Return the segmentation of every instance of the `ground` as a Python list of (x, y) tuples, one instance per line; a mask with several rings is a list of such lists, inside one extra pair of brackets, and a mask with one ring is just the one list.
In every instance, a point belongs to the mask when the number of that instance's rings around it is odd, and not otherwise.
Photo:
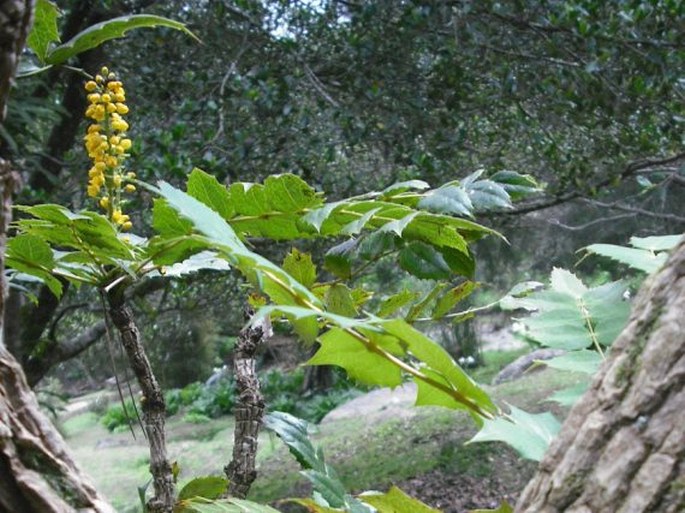
[[(413, 389), (408, 386), (395, 390), (375, 390), (335, 410), (318, 426), (314, 426), (312, 435), (349, 489), (356, 492), (372, 489), (384, 491), (394, 484), (410, 494), (447, 513), (463, 512), (471, 508), (496, 506), (501, 498), (513, 501), (534, 471), (535, 465), (521, 459), (501, 444), (463, 444), (477, 431), (473, 421), (464, 413), (438, 408), (412, 407)], [(137, 488), (149, 480), (147, 446), (140, 435), (134, 440), (130, 432), (108, 433), (99, 423), (93, 412), (81, 412), (64, 421), (63, 429), (81, 464), (121, 513), (138, 512)], [(181, 484), (192, 476), (221, 473), (231, 454), (233, 418), (225, 417), (202, 424), (185, 424), (180, 415), (169, 419), (169, 454), (181, 467)], [(259, 476), (251, 492), (251, 499), (277, 504), (278, 509), (290, 509), (287, 504), (276, 502), (288, 497), (308, 495), (310, 490), (306, 480), (298, 474), (298, 466), (278, 439), (269, 433), (262, 433), (258, 461)], [(535, 412), (552, 406), (541, 401), (555, 390), (577, 383), (584, 377), (573, 374), (546, 370), (531, 374), (515, 382), (502, 384), (490, 390), (500, 404), (507, 402)], [(490, 365), (477, 376), (480, 382), (488, 382), (500, 365)], [(516, 353), (503, 357), (499, 352), (487, 356), (493, 362), (510, 360)], [(558, 416), (564, 412), (555, 408)]]

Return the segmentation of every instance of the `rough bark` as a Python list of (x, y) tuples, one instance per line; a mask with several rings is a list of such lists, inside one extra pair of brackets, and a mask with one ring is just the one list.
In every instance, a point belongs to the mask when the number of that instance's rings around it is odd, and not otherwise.
[(267, 319), (262, 319), (257, 323), (244, 328), (239, 334), (234, 351), (234, 369), (237, 388), (238, 402), (234, 410), (236, 424), (234, 432), (234, 443), (232, 461), (224, 469), (230, 483), (228, 492), (230, 496), (241, 498), (246, 497), (252, 484), (256, 478), (256, 456), (258, 445), (258, 435), (262, 424), (265, 405), (256, 371), (256, 353), (267, 337), (271, 336), (271, 326)]
[(516, 512), (539, 513), (644, 513), (648, 512), (673, 513), (685, 511), (685, 339), (685, 239), (661, 271), (646, 282), (636, 299), (628, 325), (619, 337), (590, 389), (572, 410), (558, 437), (551, 446), (540, 465), (536, 475), (526, 488), (516, 508)]
[(114, 290), (107, 295), (109, 303), (109, 312), (113, 323), (118, 331), (130, 365), (135, 375), (143, 395), (142, 401), (143, 423), (150, 451), (150, 469), (153, 479), (154, 496), (147, 504), (150, 513), (171, 513), (175, 500), (175, 489), (171, 465), (167, 457), (165, 425), (166, 409), (163, 392), (154, 374), (140, 339), (140, 334), (135, 322), (132, 311), (124, 302), (123, 295)]
[(70, 512), (93, 513), (115, 513), (115, 511), (95, 489), (90, 482), (81, 472), (69, 454), (68, 448), (60, 435), (40, 410), (34, 395), (28, 386), (19, 365), (10, 353), (0, 345), (0, 511), (4, 513), (66, 513)]

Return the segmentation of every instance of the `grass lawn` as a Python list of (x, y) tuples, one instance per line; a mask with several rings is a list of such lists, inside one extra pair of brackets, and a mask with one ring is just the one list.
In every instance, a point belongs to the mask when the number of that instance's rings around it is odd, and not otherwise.
[[(498, 473), (497, 454), (503, 450), (499, 444), (477, 444), (462, 446), (475, 432), (475, 425), (468, 415), (442, 408), (412, 408), (409, 415), (402, 418), (378, 419), (370, 425), (362, 418), (345, 419), (316, 426), (312, 435), (317, 445), (323, 447), (328, 460), (334, 467), (350, 490), (386, 489), (392, 484), (439, 469), (475, 477)], [(120, 513), (140, 512), (137, 488), (149, 480), (147, 444), (137, 428), (135, 441), (129, 431), (110, 433), (102, 426), (94, 412), (85, 412), (63, 422), (63, 430), (79, 462)], [(204, 475), (223, 475), (223, 468), (231, 458), (234, 419), (228, 416), (200, 424), (188, 424), (181, 413), (168, 419), (168, 447), (170, 459), (181, 466), (180, 485), (192, 477)], [(288, 497), (309, 495), (309, 485), (298, 472), (299, 468), (286, 449), (274, 435), (264, 432), (260, 437), (258, 459), (259, 476), (251, 491), (251, 499), (268, 502)], [(507, 402), (531, 411), (549, 409), (550, 404), (540, 404), (553, 391), (576, 384), (585, 378), (576, 374), (542, 370), (511, 383), (489, 388), (499, 403)], [(506, 355), (485, 355), (487, 367), (478, 371), (480, 379), (491, 377), (504, 365), (519, 355), (519, 350)], [(558, 414), (564, 412), (558, 408), (552, 408)]]

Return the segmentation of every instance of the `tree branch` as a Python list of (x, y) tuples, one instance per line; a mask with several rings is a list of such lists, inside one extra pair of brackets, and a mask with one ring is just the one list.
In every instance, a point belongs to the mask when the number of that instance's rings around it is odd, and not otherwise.
[(256, 454), (258, 446), (258, 435), (262, 423), (265, 405), (256, 372), (256, 353), (265, 340), (271, 336), (271, 326), (268, 318), (264, 318), (256, 324), (246, 326), (239, 334), (234, 352), (234, 369), (237, 387), (238, 403), (234, 411), (236, 422), (234, 434), (233, 459), (224, 469), (230, 483), (228, 492), (232, 497), (242, 498), (246, 497), (252, 484), (256, 477)]
[(140, 339), (140, 335), (131, 309), (126, 305), (122, 291), (115, 288), (106, 294), (109, 305), (109, 314), (120, 335), (120, 339), (142, 392), (143, 424), (150, 450), (150, 469), (153, 480), (154, 496), (147, 504), (150, 513), (171, 513), (175, 502), (175, 489), (171, 465), (167, 457), (165, 425), (166, 406), (163, 393), (150, 364)]

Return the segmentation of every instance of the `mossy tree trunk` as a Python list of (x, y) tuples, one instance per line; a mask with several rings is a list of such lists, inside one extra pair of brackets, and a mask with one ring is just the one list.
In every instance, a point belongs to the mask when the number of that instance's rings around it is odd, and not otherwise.
[(648, 512), (673, 513), (685, 511), (685, 242), (683, 240), (662, 270), (647, 281), (638, 295), (628, 324), (618, 339), (590, 389), (572, 410), (561, 431), (542, 461), (536, 475), (526, 488), (516, 508), (516, 512), (537, 513), (644, 513)]

